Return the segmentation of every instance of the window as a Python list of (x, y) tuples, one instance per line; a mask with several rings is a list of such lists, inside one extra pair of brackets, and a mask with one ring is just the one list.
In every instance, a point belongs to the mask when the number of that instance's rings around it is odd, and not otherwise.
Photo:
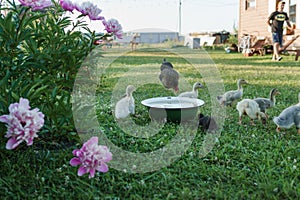
[(245, 10), (252, 9), (254, 9), (256, 6), (256, 0), (245, 0)]
[(296, 22), (296, 4), (292, 5), (290, 5), (289, 10), (289, 16), (290, 20), (294, 25)]

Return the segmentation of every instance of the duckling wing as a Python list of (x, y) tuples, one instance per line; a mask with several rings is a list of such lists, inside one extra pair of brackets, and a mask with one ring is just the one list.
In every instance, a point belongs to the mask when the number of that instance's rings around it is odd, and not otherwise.
[(179, 93), (178, 97), (183, 97), (194, 98), (198, 98), (198, 95), (194, 92), (184, 92), (180, 94)]
[(232, 91), (231, 94), (231, 100), (234, 100), (232, 101), (240, 99), (242, 97), (243, 93), (242, 91)]
[(242, 92), (240, 91), (230, 91), (226, 92), (223, 96), (227, 104), (233, 103), (232, 102), (237, 100), (241, 98), (242, 96)]
[(230, 91), (228, 92), (227, 92), (222, 95), (217, 96), (217, 101), (222, 105), (227, 105), (225, 106), (230, 105), (231, 105), (231, 104), (233, 100), (231, 91)]
[(127, 97), (125, 97), (123, 98), (117, 102), (116, 106), (115, 107), (115, 117), (118, 119), (122, 118), (126, 118), (130, 113), (129, 109), (130, 99)]
[(265, 98), (255, 98), (254, 101), (256, 101), (258, 104), (261, 111), (261, 112), (265, 112), (266, 110), (267, 109), (268, 109), (274, 106), (273, 101), (272, 103), (269, 99)]
[(131, 114), (135, 114), (135, 104), (134, 99), (135, 98), (131, 97), (129, 103), (129, 111)]
[(160, 75), (159, 76), (160, 81), (161, 81), (165, 88), (174, 88), (178, 87), (178, 84), (179, 76), (178, 72), (171, 68), (166, 68), (162, 70)]

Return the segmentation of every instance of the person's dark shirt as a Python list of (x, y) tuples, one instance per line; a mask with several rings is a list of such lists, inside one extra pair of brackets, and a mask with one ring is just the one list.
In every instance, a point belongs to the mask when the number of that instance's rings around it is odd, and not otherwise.
[(283, 32), (283, 27), (284, 21), (289, 20), (289, 18), (286, 12), (282, 12), (276, 11), (270, 14), (272, 15), (269, 16), (269, 20), (272, 20), (271, 26), (272, 30), (272, 32), (276, 32), (281, 33)]

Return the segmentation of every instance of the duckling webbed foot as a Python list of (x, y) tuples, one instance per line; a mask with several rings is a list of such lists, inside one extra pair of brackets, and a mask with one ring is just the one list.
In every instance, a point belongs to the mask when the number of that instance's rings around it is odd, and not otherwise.
[(250, 122), (251, 127), (252, 126), (256, 126), (256, 125), (252, 119)]
[(265, 112), (266, 120), (270, 119), (269, 118), (269, 117)]
[(237, 122), (239, 125), (243, 125), (242, 122), (242, 116), (240, 116), (239, 119), (239, 121)]

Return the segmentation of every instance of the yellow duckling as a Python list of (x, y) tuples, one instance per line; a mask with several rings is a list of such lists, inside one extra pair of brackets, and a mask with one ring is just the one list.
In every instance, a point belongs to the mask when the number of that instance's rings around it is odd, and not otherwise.
[(135, 114), (135, 104), (134, 99), (132, 95), (132, 94), (135, 90), (135, 87), (131, 85), (128, 85), (126, 89), (126, 96), (121, 99), (116, 103), (115, 110), (115, 115), (116, 119), (126, 118), (129, 114)]
[(198, 90), (199, 88), (203, 88), (203, 85), (201, 83), (197, 82), (195, 84), (194, 82), (193, 89), (192, 91), (184, 92), (178, 95), (178, 97), (183, 97), (194, 98), (198, 98)]
[(237, 90), (233, 90), (225, 92), (223, 95), (217, 96), (217, 100), (219, 101), (220, 105), (227, 106), (232, 106), (233, 103), (239, 99), (241, 99), (243, 95), (243, 89), (242, 84), (249, 84), (243, 79), (239, 79), (237, 82), (238, 89)]
[(259, 106), (257, 102), (251, 99), (244, 99), (237, 103), (236, 109), (238, 110), (239, 114), (239, 124), (242, 125), (242, 117), (243, 115), (247, 115), (251, 119), (250, 123), (251, 125), (255, 125), (254, 123), (254, 119), (260, 119), (262, 120), (262, 124), (265, 124), (266, 122), (266, 117), (265, 113), (261, 112)]

